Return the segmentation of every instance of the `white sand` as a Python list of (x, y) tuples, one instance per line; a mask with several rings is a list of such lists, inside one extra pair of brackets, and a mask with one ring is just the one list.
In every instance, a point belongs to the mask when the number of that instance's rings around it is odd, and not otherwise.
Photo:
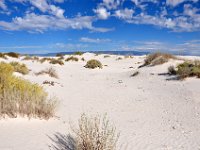
[[(87, 60), (94, 58), (99, 60), (106, 66), (102, 69), (95, 69), (93, 70), (82, 67), (87, 63), (82, 61), (76, 62), (65, 62), (65, 66), (51, 65), (46, 62), (42, 64), (35, 62), (27, 61), (23, 61), (32, 71), (23, 77), (33, 82), (41, 84), (44, 80), (55, 81), (59, 83), (54, 86), (43, 85), (50, 96), (56, 96), (59, 100), (59, 105), (56, 112), (58, 118), (54, 118), (47, 121), (43, 120), (33, 119), (29, 120), (25, 118), (9, 119), (0, 119), (0, 150), (44, 150), (53, 149), (52, 144), (56, 145), (50, 138), (56, 139), (54, 136), (56, 133), (67, 134), (71, 132), (69, 124), (70, 121), (76, 123), (81, 114), (85, 112), (92, 115), (97, 113), (102, 114), (107, 113), (110, 119), (116, 126), (121, 135), (119, 141), (119, 149), (136, 150), (196, 150), (200, 149), (200, 79), (192, 78), (181, 81), (172, 80), (170, 81), (165, 80), (170, 76), (158, 75), (160, 73), (166, 73), (168, 67), (172, 64), (176, 65), (177, 61), (172, 60), (165, 64), (153, 67), (146, 67), (139, 69), (140, 75), (133, 77), (129, 76), (142, 64), (145, 56), (134, 56), (133, 60), (131, 58), (115, 61), (119, 56), (112, 55), (110, 58), (104, 58), (103, 55), (96, 56), (93, 54), (87, 53), (82, 56)], [(46, 75), (36, 76), (33, 73), (52, 66), (58, 71), (59, 79), (51, 78)], [(15, 60), (10, 58), (9, 61)], [(199, 60), (199, 57), (194, 58)], [(192, 59), (195, 57), (188, 57)]]

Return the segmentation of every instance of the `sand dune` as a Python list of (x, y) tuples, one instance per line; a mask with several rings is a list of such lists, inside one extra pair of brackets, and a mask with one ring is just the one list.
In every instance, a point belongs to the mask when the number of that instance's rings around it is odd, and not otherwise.
[[(8, 118), (0, 120), (0, 150), (43, 150), (54, 149), (52, 146), (58, 144), (53, 140), (57, 140), (55, 135), (71, 133), (70, 122), (76, 123), (81, 113), (85, 112), (89, 114), (107, 114), (112, 122), (114, 123), (121, 134), (118, 145), (118, 149), (137, 150), (196, 150), (200, 149), (200, 86), (200, 80), (195, 78), (189, 78), (183, 81), (171, 80), (165, 80), (172, 77), (165, 75), (159, 75), (167, 72), (167, 69), (170, 65), (182, 62), (182, 60), (171, 60), (165, 64), (152, 67), (144, 67), (139, 69), (139, 75), (134, 77), (130, 77), (144, 61), (145, 56), (135, 56), (132, 58), (124, 58), (122, 55), (123, 60), (116, 60), (119, 56), (113, 55), (105, 59), (103, 54), (97, 56), (91, 53), (86, 53), (79, 58), (84, 57), (86, 61), (93, 58), (100, 60), (104, 66), (103, 69), (88, 69), (83, 67), (86, 63), (85, 61), (71, 62), (66, 62), (63, 66), (50, 64), (46, 62), (42, 64), (38, 62), (26, 61), (19, 60), (12, 58), (3, 61), (19, 61), (25, 63), (31, 71), (29, 74), (24, 76), (17, 74), (30, 81), (44, 86), (45, 90), (49, 93), (49, 96), (55, 96), (59, 99), (59, 104), (56, 111), (56, 117), (49, 120), (44, 120), (21, 118), (12, 119)], [(46, 75), (36, 76), (34, 73), (51, 66), (56, 69), (59, 79), (53, 78)], [(42, 84), (44, 80), (54, 81), (56, 85), (52, 86)], [(188, 59), (200, 59), (199, 57), (188, 57)]]

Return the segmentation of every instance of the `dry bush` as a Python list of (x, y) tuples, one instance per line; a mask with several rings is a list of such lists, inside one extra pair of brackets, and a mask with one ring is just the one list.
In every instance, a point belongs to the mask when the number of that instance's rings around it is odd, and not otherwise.
[(73, 53), (75, 54), (73, 55), (83, 55), (84, 53), (85, 52), (78, 51)]
[(139, 75), (139, 71), (135, 71), (131, 76), (131, 77), (135, 77), (135, 76)]
[(85, 58), (83, 57), (80, 59), (83, 61), (85, 61)]
[(64, 61), (76, 61), (80, 60), (76, 57), (73, 56), (69, 57)]
[(125, 59), (129, 58), (133, 58), (133, 56), (129, 55), (125, 55), (124, 57)]
[(122, 57), (119, 57), (115, 60), (122, 60)]
[(13, 76), (12, 73), (13, 75), (14, 68), (9, 64), (4, 63), (0, 63), (0, 116), (3, 117), (7, 116), (12, 117), (17, 117), (19, 114), (20, 116), (37, 117), (47, 119), (55, 114), (54, 113), (55, 105), (55, 101), (47, 98), (47, 94), (43, 89), (42, 87), (36, 84), (33, 84), (30, 82), (21, 78)]
[(162, 63), (168, 62), (169, 59), (176, 59), (176, 57), (170, 54), (164, 53), (152, 53), (154, 54), (150, 54), (146, 57), (145, 62), (143, 66), (150, 65), (154, 66), (157, 65), (164, 64)]
[(26, 56), (21, 60), (32, 60), (32, 57), (28, 55)]
[(104, 55), (104, 58), (109, 58), (111, 56), (109, 55)]
[(13, 52), (8, 52), (10, 53), (6, 53), (4, 54), (10, 57), (17, 58), (21, 57), (20, 56), (20, 54)]
[(93, 59), (91, 61), (90, 59), (84, 67), (86, 68), (90, 68), (92, 69), (97, 68), (101, 68), (99, 69), (103, 68), (103, 67), (100, 61)]
[(0, 58), (6, 59), (8, 58), (4, 55), (6, 54), (0, 53)]
[(175, 66), (169, 66), (168, 69), (168, 74), (171, 75), (176, 75), (176, 71), (174, 67)]
[(52, 58), (49, 63), (51, 64), (55, 64), (64, 65), (64, 62), (61, 60), (56, 59)]
[(64, 56), (59, 56), (58, 60), (63, 60), (64, 58)]
[(45, 58), (41, 58), (39, 61), (40, 63), (44, 63), (46, 61), (51, 61), (52, 59), (53, 58), (43, 57)]
[(14, 70), (14, 72), (17, 72), (22, 74), (25, 75), (29, 73), (29, 70), (25, 64), (21, 64), (18, 62), (11, 62), (10, 65), (13, 66)]
[(61, 53), (57, 53), (56, 56), (57, 57), (63, 57), (65, 55)]
[(188, 62), (187, 61), (185, 62), (180, 64), (176, 67), (177, 69), (168, 68), (168, 73), (171, 74), (177, 75), (180, 80), (181, 78), (181, 80), (186, 78), (189, 77), (196, 77), (200, 78), (200, 63), (196, 61), (192, 61)]
[(49, 68), (48, 68), (37, 73), (34, 74), (36, 75), (40, 75), (47, 74), (51, 77), (58, 78), (58, 74), (57, 74), (55, 69), (51, 67)]
[(85, 114), (82, 114), (81, 117), (78, 122), (78, 128), (76, 129), (75, 130), (72, 126), (73, 133), (74, 131), (75, 136), (76, 150), (114, 150), (116, 149), (116, 145), (119, 137), (119, 133), (116, 133), (116, 128), (112, 126), (106, 116), (106, 114), (104, 117), (96, 116), (94, 118), (90, 117)]

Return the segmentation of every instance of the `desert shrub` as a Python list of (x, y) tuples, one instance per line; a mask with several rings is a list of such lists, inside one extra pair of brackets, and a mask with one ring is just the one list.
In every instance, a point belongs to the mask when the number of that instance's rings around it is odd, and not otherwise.
[(133, 56), (129, 55), (125, 55), (124, 57), (125, 59), (129, 58), (133, 58)]
[(24, 75), (28, 74), (29, 72), (29, 70), (25, 64), (21, 64), (18, 62), (11, 62), (10, 65), (13, 66), (14, 70), (14, 72), (18, 72)]
[(122, 60), (122, 57), (119, 57), (115, 60)]
[(93, 59), (91, 60), (89, 60), (85, 66), (87, 68), (91, 68), (92, 69), (97, 68), (97, 67), (101, 69), (102, 67), (102, 65), (100, 61)]
[(135, 71), (131, 76), (132, 77), (139, 75), (139, 71)]
[(61, 53), (57, 53), (56, 56), (57, 57), (63, 57), (65, 55)]
[(59, 60), (63, 60), (64, 58), (64, 56), (61, 56), (57, 59)]
[(104, 55), (104, 58), (109, 58), (111, 56), (109, 55)]
[(33, 56), (32, 60), (35, 61), (39, 61), (40, 60), (39, 57), (35, 56)]
[(8, 58), (4, 55), (6, 54), (0, 53), (0, 58), (6, 59)]
[(12, 75), (14, 70), (13, 66), (9, 64), (4, 63), (0, 63), (0, 116), (2, 117), (7, 116), (12, 117), (16, 117), (19, 115), (21, 116), (36, 117), (48, 119), (48, 118), (53, 116), (54, 114), (55, 105), (55, 101), (47, 98), (47, 94), (43, 89), (42, 87), (36, 84), (32, 84), (32, 83), (28, 81), (18, 77), (16, 77)]
[(8, 52), (10, 53), (6, 53), (4, 54), (10, 57), (17, 58), (21, 57), (20, 56), (20, 54), (13, 52)]
[(32, 57), (28, 55), (26, 56), (21, 60), (32, 60)]
[(80, 59), (83, 61), (85, 61), (85, 58), (83, 57)]
[(73, 56), (69, 57), (64, 61), (78, 61), (78, 58)]
[(62, 60), (54, 59), (55, 58), (51, 59), (49, 63), (51, 64), (55, 64), (64, 65), (63, 61)]
[(169, 75), (176, 75), (176, 71), (174, 67), (175, 66), (170, 66), (169, 68), (168, 66), (168, 71)]
[(34, 74), (36, 75), (40, 75), (47, 74), (51, 77), (58, 78), (58, 74), (57, 74), (55, 69), (51, 67), (49, 68), (48, 68), (37, 73)]
[(83, 55), (84, 53), (85, 52), (78, 51), (73, 53), (75, 54), (73, 55)]
[[(197, 62), (193, 61), (195, 62), (190, 61), (192, 62), (187, 62), (186, 60), (186, 62), (179, 64), (176, 68), (178, 69), (174, 69), (173, 72), (175, 73), (172, 73), (177, 75), (179, 79), (183, 79), (189, 77), (195, 77), (195, 76), (199, 78), (200, 78), (200, 66)], [(169, 74), (170, 74), (169, 68), (168, 70)]]
[(116, 145), (119, 137), (119, 133), (116, 132), (116, 128), (112, 126), (106, 116), (102, 117), (101, 116), (89, 117), (85, 114), (82, 114), (81, 117), (78, 122), (78, 128), (76, 129), (75, 130), (73, 126), (72, 129), (75, 135), (75, 146), (77, 150), (114, 150), (116, 149)]
[(45, 58), (41, 58), (39, 61), (40, 63), (44, 63), (46, 61), (51, 61), (52, 59), (53, 58), (43, 57)]
[(175, 59), (175, 56), (171, 55), (172, 54), (162, 53), (152, 53), (154, 54), (149, 54), (146, 58), (143, 66), (150, 65), (154, 66), (157, 65), (164, 64), (162, 63), (168, 62), (169, 59)]

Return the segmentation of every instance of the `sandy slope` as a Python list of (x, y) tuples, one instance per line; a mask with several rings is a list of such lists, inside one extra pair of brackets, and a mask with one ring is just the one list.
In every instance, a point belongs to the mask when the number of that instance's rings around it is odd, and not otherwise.
[[(30, 74), (23, 77), (37, 83), (41, 84), (45, 80), (55, 81), (58, 83), (54, 86), (50, 86), (44, 85), (45, 89), (49, 92), (50, 96), (56, 96), (59, 100), (59, 105), (57, 109), (57, 114), (58, 118), (53, 118), (48, 121), (33, 119), (30, 120), (22, 118), (14, 119), (4, 119), (0, 120), (0, 150), (43, 150), (54, 149), (52, 144), (59, 146), (53, 141), (56, 140), (55, 135), (62, 134), (67, 134), (70, 132), (69, 121), (76, 122), (82, 112), (86, 112), (89, 114), (102, 114), (107, 113), (109, 117), (117, 127), (121, 134), (119, 141), (119, 149), (136, 150), (196, 150), (200, 149), (200, 85), (200, 80), (193, 78), (184, 81), (166, 80), (171, 77), (164, 75), (157, 75), (167, 71), (167, 67), (178, 62), (173, 60), (163, 65), (152, 67), (144, 67), (139, 70), (140, 74), (135, 77), (130, 77), (140, 64), (137, 62), (143, 62), (145, 56), (134, 56), (133, 60), (131, 58), (116, 61), (117, 56), (112, 56), (109, 58), (104, 58), (103, 55), (96, 56), (93, 54), (87, 53), (82, 56), (87, 60), (93, 58), (100, 60), (106, 66), (102, 69), (96, 69), (92, 70), (84, 68), (85, 62), (66, 62), (64, 66), (52, 65), (47, 63), (41, 64), (36, 62), (26, 61), (22, 61), (32, 70)], [(59, 79), (51, 78), (47, 76), (35, 76), (33, 73), (50, 66), (52, 66), (58, 71)]]

